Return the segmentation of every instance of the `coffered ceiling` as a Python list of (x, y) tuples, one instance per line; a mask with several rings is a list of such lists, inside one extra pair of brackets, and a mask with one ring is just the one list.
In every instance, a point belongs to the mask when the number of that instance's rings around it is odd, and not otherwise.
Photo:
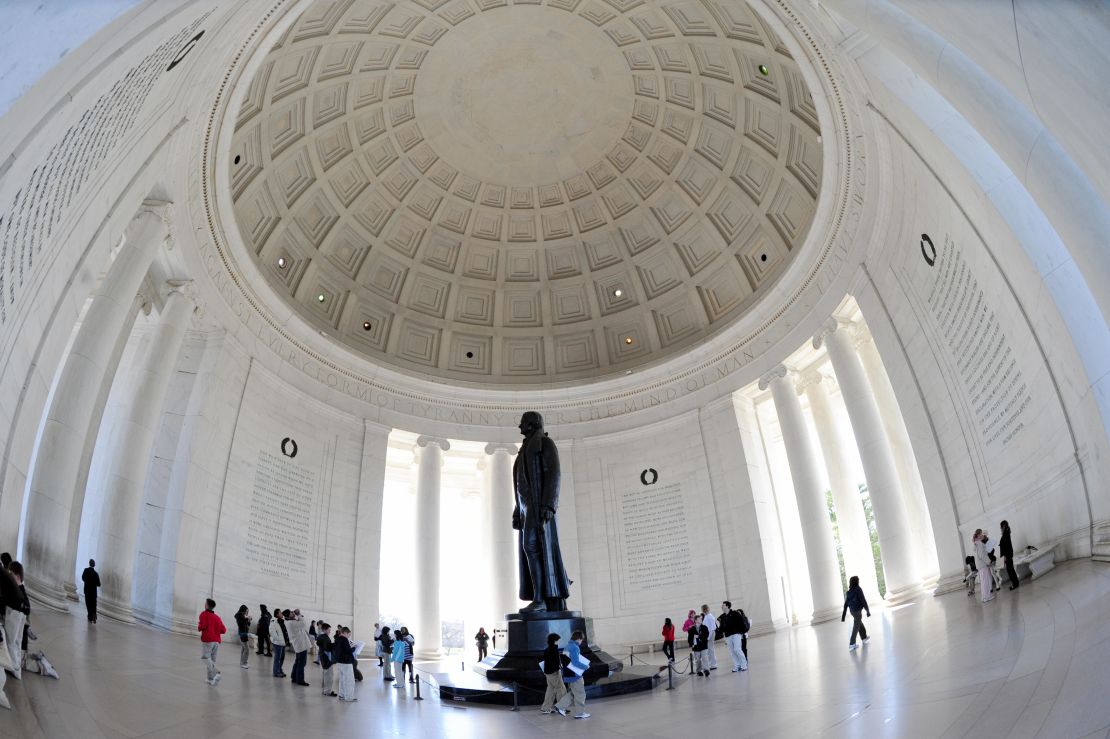
[(621, 372), (681, 351), (737, 319), (774, 284), (808, 234), (821, 178), (821, 147), (816, 109), (797, 65), (771, 30), (744, 4), (727, 0), (550, 0), (509, 3), (505, 0), (345, 0), (314, 3), (276, 44), (244, 94), (227, 163), (238, 228), (268, 281), (314, 326), (377, 362), (451, 380), (504, 384), (575, 382)]

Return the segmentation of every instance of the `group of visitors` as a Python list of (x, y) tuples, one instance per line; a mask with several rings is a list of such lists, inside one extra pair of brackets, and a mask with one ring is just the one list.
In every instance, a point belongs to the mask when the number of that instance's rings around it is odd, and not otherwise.
[[(692, 657), (693, 675), (707, 678), (718, 667), (715, 646), (715, 641), (724, 640), (733, 663), (732, 673), (748, 671), (747, 636), (752, 624), (742, 609), (734, 609), (730, 600), (722, 601), (722, 611), (719, 617), (714, 616), (707, 604), (701, 604), (700, 613), (691, 608), (681, 630), (686, 633)], [(671, 618), (666, 618), (663, 627), (663, 651), (669, 662), (674, 662), (674, 650), (675, 632)]]
[(985, 529), (976, 529), (972, 539), (974, 554), (965, 558), (965, 579), (968, 597), (973, 594), (976, 584), (979, 586), (982, 603), (988, 603), (994, 599), (994, 593), (1002, 589), (1002, 578), (996, 567), (997, 558), (1002, 556), (1011, 591), (1019, 588), (1019, 580), (1013, 560), (1013, 549), (1010, 526), (1005, 519), (999, 524), (1002, 532), (998, 547), (1000, 553), (995, 556), (994, 547)]
[(21, 563), (13, 560), (9, 553), (0, 553), (0, 669), (0, 706), (11, 710), (11, 703), (4, 691), (8, 675), (19, 681), (25, 671), (57, 679), (58, 675), (53, 666), (41, 650), (29, 651), (29, 642), (36, 641), (38, 637), (31, 628), (29, 621), (31, 608), (24, 584), (24, 570)]
[[(323, 620), (307, 621), (298, 609), (275, 609), (271, 612), (265, 604), (260, 604), (258, 621), (255, 631), (257, 646), (255, 654), (272, 658), (272, 673), (275, 678), (289, 677), (295, 686), (309, 687), (305, 674), (309, 653), (315, 651), (315, 662), (321, 666), (322, 694), (346, 702), (356, 701), (355, 683), (364, 679), (358, 668), (358, 658), (366, 642), (354, 640), (350, 627), (340, 625), (334, 628)], [(382, 627), (377, 622), (374, 626), (375, 653), (384, 682), (393, 682), (395, 688), (404, 688), (406, 671), (409, 685), (415, 683), (413, 660), (415, 639), (406, 626), (396, 628)], [(201, 635), (202, 655), (207, 671), (206, 683), (214, 687), (220, 683), (221, 674), (215, 663), (218, 649), (227, 630), (222, 620), (215, 612), (216, 602), (209, 597), (198, 619), (198, 630)], [(234, 615), (235, 624), (240, 645), (240, 669), (249, 669), (251, 624), (253, 620), (249, 607), (243, 603)], [(290, 676), (283, 671), (286, 653), (292, 653), (294, 658)]]

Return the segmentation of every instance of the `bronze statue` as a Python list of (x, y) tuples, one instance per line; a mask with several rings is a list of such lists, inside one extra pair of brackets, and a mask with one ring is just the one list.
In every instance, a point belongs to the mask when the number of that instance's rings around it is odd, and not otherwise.
[(560, 475), (558, 452), (554, 443), (543, 430), (543, 418), (537, 411), (523, 413), (519, 427), (524, 439), (514, 464), (513, 473), (516, 505), (513, 514), (513, 528), (519, 531), (520, 550), (519, 555), (519, 598), (531, 602), (519, 612), (564, 611), (570, 583), (561, 558), (556, 521), (559, 497)]

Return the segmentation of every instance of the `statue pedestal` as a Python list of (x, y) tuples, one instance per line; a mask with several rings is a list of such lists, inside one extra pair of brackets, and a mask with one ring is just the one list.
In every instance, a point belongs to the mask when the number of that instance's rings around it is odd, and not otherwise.
[(559, 645), (565, 652), (571, 634), (578, 629), (587, 636), (581, 647), (582, 656), (591, 664), (584, 677), (587, 686), (622, 670), (623, 663), (592, 645), (590, 639), (592, 630), (590, 621), (576, 611), (542, 611), (507, 614), (508, 649), (494, 651), (473, 669), (489, 680), (499, 682), (515, 682), (524, 686), (543, 689), (546, 685), (545, 677), (539, 667), (539, 663), (547, 646), (547, 635), (554, 632), (560, 636)]

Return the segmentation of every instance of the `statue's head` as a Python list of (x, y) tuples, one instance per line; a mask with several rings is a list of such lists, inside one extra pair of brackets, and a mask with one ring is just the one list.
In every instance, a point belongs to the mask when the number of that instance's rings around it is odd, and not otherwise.
[(529, 436), (537, 430), (543, 430), (543, 419), (540, 413), (533, 411), (528, 411), (523, 414), (520, 423), (519, 428), (523, 436)]

